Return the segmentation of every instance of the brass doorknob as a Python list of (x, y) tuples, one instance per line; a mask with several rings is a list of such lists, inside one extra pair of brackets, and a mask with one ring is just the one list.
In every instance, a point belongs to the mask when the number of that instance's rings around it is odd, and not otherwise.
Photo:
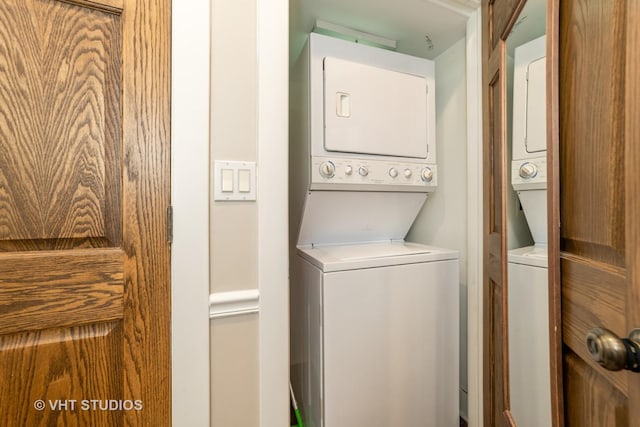
[(621, 339), (615, 334), (606, 328), (597, 327), (592, 329), (587, 333), (586, 340), (586, 344), (589, 352), (593, 360), (597, 362), (606, 369), (613, 371), (618, 371), (624, 369), (640, 372), (640, 329), (635, 329), (630, 332), (629, 338)]

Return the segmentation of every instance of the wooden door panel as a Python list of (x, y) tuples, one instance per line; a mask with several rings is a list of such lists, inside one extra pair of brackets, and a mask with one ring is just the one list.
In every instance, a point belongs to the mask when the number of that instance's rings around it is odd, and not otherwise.
[[(13, 144), (3, 144), (0, 159), (0, 250), (26, 250), (58, 247), (118, 245), (121, 236), (120, 211), (121, 187), (121, 65), (121, 16), (56, 1), (28, 0), (4, 2), (0, 10), (0, 109), (0, 138)], [(45, 244), (42, 240), (53, 240), (58, 242)]]
[(634, 2), (611, 0), (573, 0), (560, 2), (560, 59), (559, 70), (560, 104), (560, 141), (558, 153), (560, 176), (560, 264), (562, 280), (563, 358), (565, 389), (565, 417), (568, 426), (632, 426), (637, 415), (631, 414), (640, 403), (639, 376), (627, 371), (607, 371), (591, 360), (585, 344), (587, 331), (595, 327), (604, 327), (623, 338), (635, 327), (634, 314), (638, 309), (636, 296), (640, 285), (632, 273), (639, 268), (632, 256), (640, 242), (630, 233), (639, 219), (633, 200), (639, 196), (632, 188), (637, 179), (625, 163), (625, 157), (637, 149), (637, 135), (629, 131), (631, 117), (638, 114), (637, 106), (627, 100), (629, 84), (637, 80), (637, 74), (628, 74), (628, 53), (638, 51), (640, 40), (629, 36), (627, 20)]
[(567, 401), (565, 407), (565, 417), (569, 425), (584, 427), (623, 426), (630, 426), (635, 424), (629, 424), (628, 403), (626, 396), (611, 384), (608, 379), (603, 377), (580, 357), (568, 350), (565, 356), (565, 363), (564, 382), (566, 393), (576, 397)]
[(506, 228), (503, 220), (506, 206), (505, 199), (506, 131), (503, 127), (505, 120), (505, 98), (506, 94), (505, 65), (505, 45), (500, 35), (505, 28), (496, 28), (507, 24), (503, 17), (510, 15), (510, 1), (493, 2), (489, 1), (483, 5), (483, 66), (484, 132), (483, 159), (485, 200), (484, 205), (484, 257), (483, 298), (485, 331), (483, 359), (485, 376), (484, 387), (484, 425), (505, 425), (504, 411), (508, 408), (508, 390), (505, 386), (508, 368), (505, 364), (504, 349), (506, 344), (503, 329), (505, 315), (504, 302), (506, 296), (504, 288), (506, 246), (503, 244)]
[(83, 249), (75, 251), (24, 253), (0, 253), (0, 334), (14, 333), (18, 331), (60, 327), (86, 323), (103, 322), (123, 318), (124, 302), (124, 253), (118, 249), (108, 249), (92, 250)]
[[(170, 425), (170, 315), (169, 248), (166, 215), (169, 204), (170, 0), (7, 0), (0, 3), (0, 397), (0, 419), (3, 425), (68, 425), (89, 426), (148, 425)], [(45, 402), (45, 408), (34, 407), (36, 399)]]
[[(498, 49), (492, 53), (489, 65), (490, 76), (488, 86), (488, 118), (491, 124), (489, 131), (490, 140), (488, 146), (489, 151), (487, 158), (490, 169), (489, 194), (490, 205), (489, 234), (499, 238), (503, 231), (504, 208), (503, 204), (505, 200), (504, 192), (505, 184), (505, 160), (506, 154), (505, 141), (506, 131), (502, 128), (506, 116), (504, 103), (506, 94), (505, 70), (502, 63), (503, 55), (502, 49)], [(499, 253), (502, 245), (501, 239), (497, 238), (495, 242), (490, 242), (489, 247), (490, 253)]]
[[(107, 401), (123, 401), (123, 382), (120, 373), (122, 362), (122, 329), (118, 323), (102, 323), (93, 325), (61, 329), (51, 329), (26, 333), (0, 335), (0, 372), (12, 372), (10, 376), (0, 381), (0, 395), (12, 397), (12, 401), (29, 404), (0, 405), (0, 417), (5, 425), (26, 426), (49, 425), (80, 426), (113, 426), (122, 425), (118, 411), (102, 409), (121, 404)], [(34, 408), (38, 401), (46, 402), (43, 410)]]
[[(495, 426), (509, 425), (508, 360), (506, 349), (507, 344), (506, 317), (506, 291), (504, 287), (506, 272), (506, 224), (504, 220), (506, 216), (506, 130), (503, 126), (506, 122), (506, 57), (504, 41), (498, 38), (497, 44), (493, 44), (489, 38), (484, 38), (483, 57), (484, 142), (483, 146), (484, 190), (485, 195), (484, 208), (484, 258), (483, 297), (485, 334), (483, 354), (485, 378), (484, 385), (484, 424)], [(506, 14), (511, 5), (509, 1), (486, 3), (483, 7), (484, 34), (491, 30), (495, 13)]]
[(607, 1), (600, 2), (586, 1), (561, 2), (561, 16), (567, 17), (561, 30), (560, 82), (563, 93), (563, 101), (561, 105), (561, 128), (560, 167), (561, 179), (564, 185), (560, 195), (563, 250), (590, 260), (624, 266), (625, 248), (624, 205), (624, 154), (625, 96), (624, 83), (625, 51), (617, 47), (625, 44), (624, 20), (625, 14), (623, 2)]
[(626, 336), (626, 317), (625, 306), (619, 302), (626, 300), (627, 286), (624, 271), (606, 265), (588, 262), (582, 259), (574, 258), (567, 259), (567, 254), (561, 261), (561, 270), (564, 276), (562, 291), (563, 339), (565, 346), (571, 349), (572, 353), (583, 359), (583, 363), (600, 372), (601, 376), (608, 381), (621, 392), (626, 395), (627, 389), (628, 374), (624, 372), (612, 372), (601, 369), (596, 362), (592, 361), (585, 344), (585, 338), (589, 330), (596, 325), (605, 326), (620, 336)]

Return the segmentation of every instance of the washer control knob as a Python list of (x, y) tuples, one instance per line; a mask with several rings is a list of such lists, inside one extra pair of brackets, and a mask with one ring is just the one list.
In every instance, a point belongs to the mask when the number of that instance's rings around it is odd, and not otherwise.
[(529, 179), (533, 178), (537, 175), (538, 171), (536, 165), (528, 162), (525, 162), (520, 166), (519, 171), (519, 176), (524, 179)]
[(323, 162), (320, 166), (320, 174), (325, 178), (331, 178), (334, 176), (335, 170), (335, 165), (330, 161), (325, 161), (327, 162)]
[(347, 175), (351, 175), (353, 172), (353, 167), (351, 165), (347, 165), (345, 168), (345, 174)]
[(426, 167), (422, 170), (421, 174), (421, 178), (423, 182), (430, 183), (433, 179), (433, 172), (431, 168), (427, 167)]
[(398, 171), (395, 167), (391, 167), (388, 172), (390, 177), (395, 178), (398, 176)]
[(405, 178), (410, 178), (412, 175), (412, 170), (408, 168), (407, 167), (404, 171), (404, 174)]
[(360, 166), (358, 172), (360, 175), (364, 177), (368, 175), (369, 173), (368, 168), (365, 166)]

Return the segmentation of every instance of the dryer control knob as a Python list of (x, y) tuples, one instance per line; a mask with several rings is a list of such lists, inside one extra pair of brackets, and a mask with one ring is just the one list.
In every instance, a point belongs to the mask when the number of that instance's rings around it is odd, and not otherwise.
[(368, 168), (365, 166), (361, 166), (358, 171), (361, 176), (367, 176), (369, 173)]
[(334, 176), (335, 170), (335, 165), (330, 161), (325, 161), (327, 162), (323, 162), (320, 166), (320, 174), (325, 178), (331, 178)]
[(392, 167), (393, 168), (390, 168), (388, 172), (390, 177), (395, 178), (398, 176), (398, 170), (396, 168)]
[(410, 178), (412, 175), (412, 170), (408, 168), (407, 167), (404, 171), (404, 175), (406, 178)]
[(427, 167), (426, 167), (422, 170), (421, 174), (421, 178), (423, 182), (430, 183), (433, 179), (433, 172), (431, 168)]
[(347, 165), (345, 168), (345, 174), (347, 175), (351, 175), (353, 173), (353, 169), (351, 165)]
[(524, 179), (529, 179), (533, 178), (537, 175), (538, 171), (538, 170), (536, 166), (537, 165), (527, 162), (521, 165), (519, 169), (519, 176)]

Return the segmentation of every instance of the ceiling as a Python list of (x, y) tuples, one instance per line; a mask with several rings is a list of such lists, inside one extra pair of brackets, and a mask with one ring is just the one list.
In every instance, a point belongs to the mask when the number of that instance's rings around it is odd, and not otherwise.
[(291, 40), (291, 55), (295, 58), (302, 47), (306, 34), (312, 31), (316, 20), (321, 20), (396, 41), (397, 51), (416, 56), (432, 59), (434, 58), (465, 36), (467, 20), (471, 13), (479, 7), (480, 0), (299, 0), (290, 0)]

